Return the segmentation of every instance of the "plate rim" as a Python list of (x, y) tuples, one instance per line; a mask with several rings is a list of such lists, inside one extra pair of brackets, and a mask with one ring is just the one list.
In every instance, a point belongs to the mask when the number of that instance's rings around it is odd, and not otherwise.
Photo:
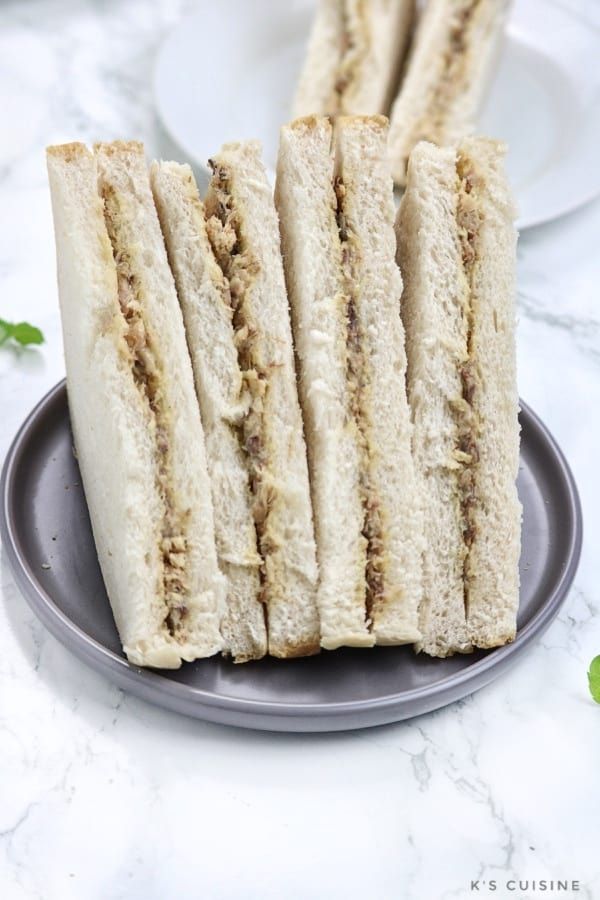
[[(158, 50), (154, 61), (152, 73), (152, 90), (156, 114), (160, 125), (174, 146), (187, 155), (187, 161), (202, 172), (205, 176), (210, 177), (210, 169), (206, 163), (175, 131), (172, 127), (170, 118), (164, 114), (165, 106), (162, 100), (161, 74), (164, 64), (164, 60), (177, 33), (181, 30), (189, 30), (190, 21), (202, 21), (205, 15), (200, 9), (183, 16), (168, 32)], [(521, 216), (519, 210), (519, 195), (515, 192), (518, 213), (515, 225), (520, 232), (550, 224), (577, 211), (592, 202), (600, 196), (600, 178), (595, 187), (583, 189), (571, 199), (566, 200), (557, 206), (550, 214), (543, 212)], [(588, 32), (594, 32), (593, 24), (577, 16), (572, 11), (553, 3), (548, 9), (549, 14), (566, 17), (578, 27)], [(507, 25), (506, 36), (520, 45), (528, 46), (527, 33), (520, 22), (509, 21)], [(599, 96), (596, 104), (590, 107), (591, 112), (597, 111)], [(273, 173), (271, 168), (267, 167), (270, 180)]]
[[(527, 646), (544, 632), (557, 615), (574, 579), (580, 559), (583, 535), (582, 507), (575, 480), (567, 461), (556, 440), (542, 421), (525, 402), (520, 401), (521, 414), (527, 418), (527, 424), (546, 445), (561, 474), (572, 524), (565, 549), (565, 566), (543, 605), (519, 632), (514, 642), (491, 651), (471, 665), (447, 676), (435, 683), (380, 697), (336, 702), (329, 704), (307, 702), (291, 704), (286, 701), (233, 697), (174, 681), (160, 672), (135, 666), (90, 636), (67, 616), (38, 581), (30, 564), (19, 548), (11, 501), (15, 488), (15, 473), (31, 434), (48, 408), (57, 403), (67, 401), (64, 377), (42, 397), (27, 415), (12, 441), (4, 461), (0, 481), (0, 537), (16, 584), (30, 608), (54, 637), (78, 657), (121, 687), (157, 705), (202, 719), (246, 727), (280, 731), (293, 730), (311, 731), (347, 729), (400, 720), (420, 713), (401, 709), (421, 700), (429, 700), (429, 709), (436, 709), (473, 692), (498, 676), (509, 663), (516, 661)], [(375, 713), (376, 722), (360, 722), (363, 716), (372, 718)]]

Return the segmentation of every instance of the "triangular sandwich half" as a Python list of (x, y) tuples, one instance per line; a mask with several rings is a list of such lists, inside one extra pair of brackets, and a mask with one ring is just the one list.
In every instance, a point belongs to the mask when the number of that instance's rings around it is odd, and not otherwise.
[(101, 569), (124, 649), (131, 663), (168, 668), (218, 652), (223, 646), (219, 625), (223, 607), (223, 580), (217, 565), (212, 507), (201, 423), (181, 313), (152, 197), (142, 146), (136, 143), (99, 144), (94, 155), (80, 143), (48, 148), (47, 158), (56, 236), (58, 277), (71, 423)]
[(403, 328), (400, 317), (401, 276), (395, 261), (394, 208), (392, 181), (386, 154), (387, 123), (382, 117), (340, 117), (334, 128), (327, 118), (307, 117), (284, 127), (281, 131), (276, 190), (286, 274), (298, 361), (299, 384), (307, 437), (320, 574), (318, 594), (323, 648), (410, 643), (419, 639), (418, 616), (422, 543), (421, 514), (410, 448), (411, 430), (404, 380), (406, 365)]

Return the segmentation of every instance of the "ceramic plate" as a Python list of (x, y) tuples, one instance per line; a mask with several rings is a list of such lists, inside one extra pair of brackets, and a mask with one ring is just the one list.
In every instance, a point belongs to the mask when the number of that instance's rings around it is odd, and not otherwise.
[(396, 721), (439, 708), (482, 687), (519, 659), (556, 616), (573, 579), (579, 558), (582, 530), (581, 513), (575, 485), (562, 454), (543, 424), (525, 405), (521, 413), (522, 437), (519, 492), (524, 509), (520, 608), (516, 641), (500, 649), (442, 660), (415, 655), (411, 647), (326, 651), (316, 657), (287, 661), (268, 659), (237, 666), (220, 656), (186, 665), (174, 672), (142, 670), (129, 664), (122, 653), (99, 569), (77, 463), (73, 455), (65, 386), (62, 381), (42, 400), (25, 421), (8, 454), (2, 475), (0, 524), (3, 543), (17, 583), (28, 603), (50, 631), (74, 653), (125, 689), (163, 707), (198, 718), (245, 727), (284, 731), (326, 731), (366, 727)]
[[(509, 146), (507, 166), (519, 209), (518, 225), (521, 229), (554, 219), (600, 194), (600, 168), (597, 164), (597, 149), (600, 145), (600, 36), (598, 30), (553, 0), (516, 0), (499, 66), (479, 122), (478, 131), (505, 140)], [(272, 177), (276, 162), (279, 125), (289, 120), (292, 100), (315, 7), (307, 0), (274, 3), (269, 0), (224, 0), (218, 4), (203, 2), (199, 11), (181, 22), (170, 34), (159, 53), (155, 73), (155, 97), (158, 114), (170, 137), (188, 159), (202, 168), (225, 141), (258, 138), (263, 142), (265, 161)]]

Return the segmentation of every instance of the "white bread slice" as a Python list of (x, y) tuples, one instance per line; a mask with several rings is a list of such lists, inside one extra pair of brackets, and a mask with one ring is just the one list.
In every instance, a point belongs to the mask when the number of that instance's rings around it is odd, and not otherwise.
[[(343, 186), (342, 208), (349, 249), (347, 268), (355, 288), (355, 308), (362, 360), (360, 401), (368, 459), (368, 531), (372, 532), (376, 560), (372, 574), (366, 573), (370, 587), (369, 610), (372, 621), (371, 629), (378, 644), (397, 644), (419, 640), (418, 611), (422, 588), (421, 578), (422, 526), (420, 500), (411, 453), (411, 426), (405, 386), (406, 360), (404, 331), (400, 317), (401, 275), (395, 261), (396, 247), (394, 228), (395, 211), (392, 180), (386, 151), (387, 119), (375, 117), (341, 117), (336, 120), (337, 172)], [(372, 577), (381, 582), (382, 590), (373, 590)]]
[(467, 327), (463, 312), (467, 287), (463, 272), (456, 220), (456, 150), (438, 148), (423, 142), (416, 146), (410, 158), (407, 187), (401, 203), (397, 222), (398, 254), (404, 285), (401, 303), (402, 318), (405, 326), (408, 363), (407, 386), (413, 424), (413, 456), (425, 503), (424, 529), (426, 550), (423, 559), (423, 598), (420, 610), (421, 649), (434, 657), (471, 650), (465, 619), (463, 567), (465, 553), (461, 520), (457, 462), (455, 458), (457, 431), (454, 405), (462, 396), (460, 367), (467, 357)]
[[(413, 453), (426, 500), (425, 513), (424, 596), (420, 612), (422, 639), (417, 648), (437, 657), (502, 644), (514, 637), (518, 602), (518, 566), (520, 531), (520, 511), (515, 484), (518, 462), (518, 434), (514, 336), (515, 233), (510, 202), (502, 167), (502, 149), (494, 142), (471, 138), (456, 150), (419, 142), (410, 157), (407, 186), (397, 218), (398, 254), (404, 281), (402, 316), (406, 328), (408, 361), (407, 386), (414, 428)], [(463, 193), (468, 175), (470, 184), (467, 194)]]
[(516, 231), (513, 224), (515, 212), (504, 170), (505, 146), (491, 140), (467, 138), (458, 146), (458, 168), (463, 177), (469, 179), (471, 195), (482, 213), (474, 246), (475, 254), (471, 279), (472, 324), (470, 338), (471, 354), (475, 361), (475, 386), (472, 403), (478, 427), (478, 459), (475, 471), (475, 502), (472, 512), (474, 536), (466, 567), (467, 624), (471, 641), (480, 649), (498, 646), (515, 639), (519, 597), (519, 570), (521, 519), (522, 511), (516, 488), (519, 460), (518, 398), (516, 375), (515, 309)]
[(207, 234), (203, 205), (190, 167), (172, 162), (154, 162), (151, 167), (151, 185), (184, 318), (204, 431), (212, 491), (219, 565), (227, 580), (227, 606), (221, 629), (227, 648), (237, 662), (260, 658), (266, 654), (267, 642), (264, 612), (260, 597), (260, 557), (257, 550), (246, 455), (242, 447), (241, 426), (250, 401), (243, 378), (234, 341), (231, 300), (228, 283), (215, 259)]
[(394, 95), (415, 12), (415, 0), (320, 0), (308, 46), (306, 59), (300, 78), (294, 103), (294, 116), (386, 113)]
[(317, 566), (306, 454), (295, 373), (289, 313), (280, 248), (278, 224), (272, 194), (260, 156), (260, 144), (254, 142), (227, 144), (211, 162), (214, 171), (205, 200), (208, 233), (216, 258), (228, 279), (233, 304), (238, 354), (252, 402), (243, 423), (254, 504), (253, 509), (263, 564), (263, 596), (266, 604), (269, 654), (281, 657), (308, 655), (319, 650), (319, 622), (316, 603)]
[(487, 88), (500, 47), (504, 25), (511, 0), (429, 0), (418, 25), (399, 91), (391, 110), (389, 144), (394, 179), (398, 185), (405, 185), (408, 156), (413, 146), (421, 139), (440, 145), (454, 144), (473, 129), (474, 119)]
[(337, 226), (331, 124), (327, 118), (309, 117), (281, 128), (275, 197), (280, 222), (283, 256), (298, 364), (299, 386), (307, 442), (319, 569), (318, 603), (321, 626), (321, 646), (331, 650), (343, 645), (370, 646), (375, 642), (366, 622), (366, 539), (363, 535), (364, 513), (360, 490), (361, 466), (358, 429), (352, 416), (347, 377), (347, 331), (346, 312), (348, 298), (342, 272), (342, 250)]
[(166, 624), (170, 611), (164, 600), (164, 573), (171, 570), (163, 561), (165, 499), (158, 468), (156, 417), (134, 380), (128, 327), (120, 308), (117, 272), (98, 188), (98, 171), (95, 157), (81, 143), (48, 148), (47, 158), (56, 236), (58, 277), (71, 422), (101, 569), (124, 649), (131, 663), (176, 669), (182, 661), (217, 653), (223, 643), (218, 629), (223, 585), (217, 566), (203, 439), (182, 323), (148, 184), (140, 145), (112, 145), (100, 151), (103, 179), (109, 179), (122, 204), (123, 227), (130, 236), (127, 251), (140, 279), (139, 293), (149, 334), (162, 338), (152, 343), (159, 366), (169, 353), (173, 375), (161, 375), (161, 385), (174, 416), (168, 430), (171, 475), (170, 497), (185, 516), (184, 544), (186, 592), (179, 613), (182, 625), (174, 630)]

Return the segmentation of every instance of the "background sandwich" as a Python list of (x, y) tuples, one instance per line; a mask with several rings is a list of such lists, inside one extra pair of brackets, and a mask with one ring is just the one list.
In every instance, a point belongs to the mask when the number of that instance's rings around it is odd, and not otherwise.
[(400, 186), (405, 184), (408, 157), (414, 145), (421, 139), (440, 145), (455, 143), (473, 129), (475, 116), (488, 86), (494, 62), (498, 54), (510, 0), (428, 0), (416, 31), (398, 95), (391, 109), (389, 142), (394, 179)]
[(407, 187), (399, 210), (397, 224), (399, 259), (404, 281), (402, 312), (407, 338), (407, 386), (413, 424), (413, 456), (426, 501), (424, 527), (423, 601), (420, 609), (421, 649), (434, 656), (498, 646), (514, 639), (519, 596), (520, 508), (516, 487), (519, 449), (518, 406), (515, 365), (515, 265), (516, 233), (513, 223), (514, 212), (503, 169), (503, 147), (492, 140), (466, 139), (456, 148), (439, 148), (427, 143), (418, 144), (410, 157)]
[(131, 663), (175, 668), (183, 661), (212, 655), (223, 648), (219, 627), (223, 598), (223, 584), (216, 558), (212, 509), (202, 430), (180, 310), (153, 201), (141, 144), (119, 143), (98, 145), (93, 156), (81, 143), (48, 148), (47, 157), (56, 235), (58, 277), (71, 423), (100, 565), (124, 649)]
[(395, 258), (393, 185), (386, 157), (386, 121), (380, 117), (337, 119), (335, 134), (328, 119), (311, 117), (293, 122), (281, 130), (276, 193), (298, 363), (299, 381), (307, 438), (320, 575), (318, 596), (323, 646), (330, 649), (343, 645), (363, 646), (412, 642), (419, 638), (417, 610), (420, 598), (421, 519), (410, 450), (410, 423), (404, 384), (406, 362), (399, 306), (402, 284)]
[(415, 11), (415, 0), (320, 0), (310, 39), (305, 62), (300, 78), (295, 99), (293, 116), (298, 117), (312, 114), (325, 115), (338, 115), (386, 113), (395, 93)]

